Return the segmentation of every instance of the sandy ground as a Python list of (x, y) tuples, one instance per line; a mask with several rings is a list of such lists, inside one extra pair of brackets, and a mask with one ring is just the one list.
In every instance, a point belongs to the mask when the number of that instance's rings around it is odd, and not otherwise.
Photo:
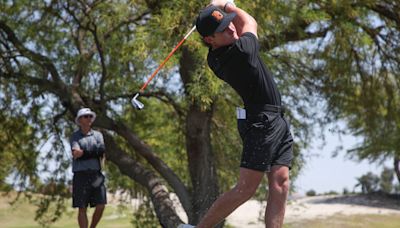
[[(400, 214), (400, 206), (399, 201), (386, 199), (381, 197), (359, 196), (316, 196), (314, 197), (304, 197), (289, 201), (287, 206), (285, 218), (285, 223), (289, 223), (309, 219), (322, 218), (332, 216), (336, 214), (350, 215), (355, 214)], [(259, 228), (264, 228), (264, 223), (258, 219), (263, 217), (263, 213), (266, 205), (255, 201), (248, 201), (231, 214), (227, 219), (227, 222), (234, 227)]]
[[(376, 194), (374, 195), (357, 195), (335, 196), (293, 197), (289, 201), (288, 199), (284, 223), (291, 223), (298, 222), (302, 220), (322, 218), (336, 215), (373, 214), (400, 214), (400, 196), (391, 198)], [(263, 218), (266, 205), (266, 202), (261, 203), (254, 200), (250, 200), (235, 210), (227, 219), (228, 224), (236, 228), (264, 228)], [(175, 204), (178, 214), (184, 222), (187, 222), (187, 217), (181, 206), (177, 197), (171, 194), (171, 197)], [(141, 202), (133, 199), (132, 204), (138, 206)]]

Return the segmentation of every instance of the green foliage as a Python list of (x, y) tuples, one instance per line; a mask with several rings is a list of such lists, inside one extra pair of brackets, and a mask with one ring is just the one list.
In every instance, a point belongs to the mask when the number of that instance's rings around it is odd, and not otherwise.
[(364, 194), (372, 193), (377, 191), (379, 186), (379, 177), (374, 174), (370, 172), (367, 173), (367, 174), (360, 176), (362, 177), (357, 178), (358, 183), (354, 186), (357, 187), (361, 187), (361, 192)]
[[(6, 111), (0, 111), (0, 123), (1, 127), (0, 132), (0, 184), (2, 188), (7, 188), (6, 178), (10, 176), (15, 176), (11, 185), (17, 188), (26, 189), (33, 187), (36, 182), (38, 177), (36, 172), (37, 170), (37, 162), (38, 152), (36, 149), (36, 144), (39, 140), (31, 139), (33, 134), (34, 136), (36, 130), (30, 126), (23, 115), (19, 115), (16, 113), (10, 117)], [(18, 135), (14, 133), (18, 131)]]
[(339, 195), (339, 193), (333, 190), (323, 193), (323, 195)]
[[(68, 183), (67, 173), (70, 163), (69, 150), (64, 144), (74, 130), (73, 117), (78, 105), (89, 105), (112, 120), (126, 123), (138, 137), (150, 145), (153, 152), (158, 156), (189, 186), (191, 182), (187, 168), (185, 120), (189, 104), (196, 104), (203, 110), (213, 110), (211, 141), (222, 189), (227, 189), (235, 182), (241, 146), (234, 116), (234, 106), (241, 106), (240, 98), (224, 83), (215, 77), (206, 65), (206, 49), (195, 32), (174, 55), (150, 85), (143, 97), (146, 109), (139, 113), (133, 112), (129, 104), (129, 99), (192, 26), (199, 10), (206, 3), (199, 1), (168, 0), (156, 1), (133, 0), (129, 1), (23, 1), (0, 1), (0, 54), (0, 173), (1, 187), (8, 187), (3, 181), (11, 174), (17, 176), (16, 186), (37, 189), (50, 182)], [(250, 12), (258, 22), (261, 55), (273, 73), (282, 95), (292, 127), (295, 140), (294, 152), (295, 156), (291, 177), (294, 181), (305, 162), (303, 152), (314, 137), (323, 137), (312, 128), (341, 119), (347, 120), (350, 133), (364, 137), (365, 141), (348, 153), (360, 159), (381, 160), (399, 156), (399, 76), (399, 30), (398, 21), (386, 16), (398, 11), (395, 3), (380, 4), (382, 1), (317, 1), (257, 0), (253, 1), (237, 1), (237, 5)], [(110, 164), (106, 167), (111, 192), (121, 189), (142, 198), (146, 190), (121, 175), (117, 166)], [(142, 157), (135, 153), (125, 140), (115, 134), (115, 140), (121, 148), (146, 167), (152, 169)], [(360, 179), (364, 190), (369, 191), (375, 187), (368, 176)], [(22, 44), (12, 43), (3, 23), (13, 31)], [(51, 174), (51, 178), (39, 180), (37, 172)], [(39, 212), (46, 224), (54, 219), (46, 217), (44, 211)], [(48, 201), (38, 203), (43, 208), (52, 208)], [(57, 83), (59, 79), (66, 88)], [(58, 198), (47, 198), (59, 202)], [(55, 164), (55, 171), (50, 164)]]
[(310, 190), (306, 192), (306, 196), (316, 196), (316, 191), (314, 190)]
[(393, 184), (394, 174), (393, 169), (392, 169), (385, 167), (384, 168), (381, 173), (380, 178), (380, 182), (379, 184), (380, 190), (386, 193), (391, 193), (394, 187)]
[(160, 226), (156, 216), (153, 211), (151, 203), (148, 199), (144, 198), (143, 202), (139, 205), (137, 209), (134, 211), (133, 216), (131, 223), (134, 228), (139, 228), (143, 227), (150, 228), (156, 228)]
[[(187, 168), (187, 164), (185, 146), (185, 138), (183, 126), (183, 117), (168, 105), (158, 100), (147, 99), (149, 100), (144, 100), (146, 107), (146, 112), (140, 112), (133, 116), (129, 113), (125, 116), (127, 124), (132, 127), (139, 136), (144, 139), (146, 143), (150, 145), (155, 153), (167, 164), (174, 170), (176, 171), (185, 183), (189, 184), (190, 180)], [(179, 103), (181, 98), (177, 96), (173, 99)], [(139, 160), (143, 158), (138, 157)]]

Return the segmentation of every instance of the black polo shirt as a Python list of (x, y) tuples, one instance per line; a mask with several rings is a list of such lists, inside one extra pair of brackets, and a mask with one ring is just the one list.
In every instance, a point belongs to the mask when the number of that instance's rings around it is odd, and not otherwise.
[(210, 67), (216, 75), (218, 77), (226, 82), (234, 88), (241, 97), (244, 103), (245, 107), (255, 104), (267, 104), (281, 106), (281, 97), (271, 73), (264, 64), (259, 54), (259, 44), (257, 38), (254, 34), (248, 32), (243, 34), (236, 42), (229, 46), (222, 47), (214, 50), (209, 49), (208, 58), (208, 63)]

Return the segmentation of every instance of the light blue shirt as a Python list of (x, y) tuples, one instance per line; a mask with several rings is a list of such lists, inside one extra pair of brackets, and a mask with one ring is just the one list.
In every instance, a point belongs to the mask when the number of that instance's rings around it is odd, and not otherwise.
[[(74, 148), (81, 149), (85, 151), (93, 151), (99, 149), (105, 150), (105, 146), (103, 136), (101, 132), (91, 129), (85, 136), (80, 129), (73, 133), (70, 140), (71, 150)], [(83, 159), (77, 159), (73, 159), (72, 167), (72, 171), (74, 172), (92, 170), (101, 170), (100, 162), (99, 158)]]

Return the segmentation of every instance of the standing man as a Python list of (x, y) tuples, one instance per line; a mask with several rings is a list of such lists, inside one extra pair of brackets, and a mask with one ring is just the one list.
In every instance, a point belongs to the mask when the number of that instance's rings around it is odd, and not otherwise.
[[(265, 223), (267, 228), (278, 228), (282, 227), (285, 212), (285, 208), (289, 185), (289, 171), (293, 157), (292, 148), (293, 141), (287, 121), (284, 119), (281, 104), (281, 97), (271, 73), (264, 64), (259, 54), (259, 45), (257, 35), (257, 23), (254, 18), (244, 11), (234, 5), (232, 1), (220, 0), (213, 0), (210, 5), (201, 11), (196, 22), (197, 29), (204, 41), (209, 47), (208, 64), (216, 76), (228, 83), (241, 97), (244, 103), (245, 109), (238, 109), (238, 129), (243, 142), (243, 148), (238, 181), (234, 188), (220, 196), (214, 203), (196, 227), (201, 228), (209, 228), (213, 227), (222, 221), (238, 207), (254, 195), (264, 175), (268, 178), (268, 202), (265, 214)], [(187, 224), (180, 227), (192, 227)]]
[(96, 114), (88, 108), (83, 108), (78, 111), (75, 121), (80, 129), (74, 132), (70, 141), (73, 159), (72, 167), (73, 175), (73, 208), (79, 208), (78, 215), (78, 223), (81, 228), (87, 228), (88, 226), (87, 209), (88, 205), (95, 208), (90, 226), (92, 228), (96, 227), (102, 216), (105, 206), (107, 202), (106, 197), (106, 189), (104, 183), (104, 177), (101, 171), (101, 159), (104, 158), (105, 147), (103, 137), (101, 133), (92, 129), (91, 126), (96, 117)]

